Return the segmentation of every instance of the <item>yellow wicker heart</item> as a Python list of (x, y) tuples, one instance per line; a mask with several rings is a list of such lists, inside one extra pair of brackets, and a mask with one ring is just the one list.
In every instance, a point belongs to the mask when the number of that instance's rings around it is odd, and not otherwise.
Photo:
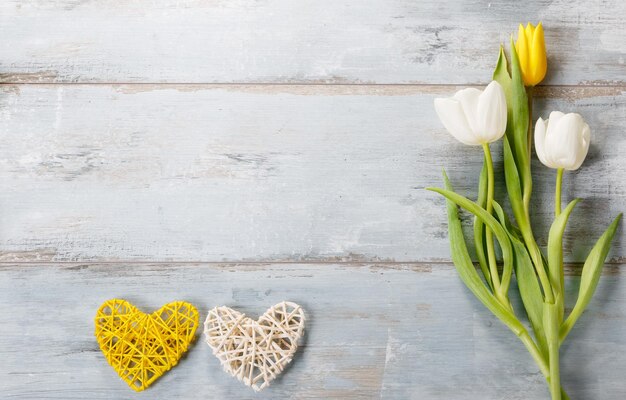
[(145, 314), (128, 302), (120, 299), (111, 299), (102, 304), (95, 317), (95, 333), (98, 343), (108, 362), (124, 381), (135, 391), (142, 391), (175, 365), (185, 352), (194, 339), (199, 319), (198, 311), (193, 305), (180, 301), (168, 303), (152, 314)]

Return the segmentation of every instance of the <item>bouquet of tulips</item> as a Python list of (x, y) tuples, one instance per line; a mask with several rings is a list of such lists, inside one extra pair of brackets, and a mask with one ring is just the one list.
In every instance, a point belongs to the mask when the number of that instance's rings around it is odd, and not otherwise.
[[(547, 167), (556, 169), (556, 181), (554, 217), (549, 233), (546, 255), (539, 247), (535, 239), (530, 219), (532, 184), (531, 166), (532, 120), (532, 89), (546, 76), (547, 64), (543, 27), (540, 22), (536, 27), (530, 24), (525, 28), (520, 24), (517, 42), (511, 39), (509, 64), (502, 46), (491, 83), (483, 91), (473, 88), (462, 89), (450, 98), (437, 98), (434, 103), (436, 111), (444, 126), (457, 139), (467, 145), (483, 146), (484, 162), (479, 181), (477, 201), (473, 201), (454, 192), (444, 172), (445, 189), (429, 188), (446, 197), (452, 259), (462, 280), (475, 296), (522, 341), (547, 381), (552, 399), (570, 399), (561, 386), (559, 368), (559, 348), (587, 306), (595, 290), (621, 214), (616, 218), (592, 248), (583, 266), (578, 297), (569, 315), (565, 314), (563, 258), (562, 242), (566, 223), (579, 199), (572, 200), (565, 208), (561, 209), (561, 188), (563, 172), (578, 169), (586, 157), (590, 142), (590, 128), (579, 114), (553, 111), (547, 120), (537, 119), (534, 131), (535, 151), (540, 161)], [(494, 199), (494, 173), (490, 144), (503, 138), (504, 179), (514, 220), (510, 218)], [(468, 251), (458, 213), (458, 206), (474, 214), (473, 235), (479, 269), (473, 263)], [(521, 321), (510, 303), (509, 294), (513, 272), (532, 332)], [(496, 244), (501, 252), (501, 266), (496, 253)]]

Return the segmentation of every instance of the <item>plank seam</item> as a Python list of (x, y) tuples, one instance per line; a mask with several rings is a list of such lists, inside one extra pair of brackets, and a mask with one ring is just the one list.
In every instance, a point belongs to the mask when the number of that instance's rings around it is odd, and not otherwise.
[[(154, 86), (159, 87), (192, 86), (202, 87), (221, 86), (227, 87), (232, 86), (252, 87), (253, 86), (278, 86), (295, 87), (299, 86), (322, 87), (415, 87), (457, 87), (461, 86), (468, 87), (483, 87), (488, 83), (318, 83), (296, 82), (292, 83), (286, 82), (177, 82), (39, 82), (1, 81), (0, 86), (6, 85), (7, 86)], [(539, 89), (544, 88), (582, 89), (589, 88), (626, 89), (626, 82), (622, 84), (556, 84), (540, 85), (535, 88)]]
[[(219, 261), (163, 261), (137, 260), (131, 261), (127, 260), (113, 261), (85, 260), (87, 261), (0, 261), (0, 267), (7, 266), (27, 266), (56, 265), (64, 265), (68, 266), (75, 265), (118, 265), (122, 264), (129, 265), (167, 265), (171, 266), (202, 265), (241, 266), (264, 265), (331, 265), (354, 266), (374, 265), (379, 266), (424, 265), (440, 265), (453, 266), (452, 261), (374, 261), (334, 261), (330, 260), (326, 261), (226, 261), (223, 262)], [(612, 260), (604, 263), (605, 266), (617, 266), (624, 265), (624, 262), (617, 260)], [(584, 262), (572, 262), (570, 263), (565, 263), (565, 267), (575, 268), (584, 266)]]

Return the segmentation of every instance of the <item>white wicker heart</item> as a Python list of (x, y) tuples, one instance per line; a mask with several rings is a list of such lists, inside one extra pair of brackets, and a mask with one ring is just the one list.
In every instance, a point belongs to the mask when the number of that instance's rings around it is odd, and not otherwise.
[(304, 312), (300, 306), (291, 302), (282, 302), (271, 307), (256, 321), (249, 318), (244, 314), (225, 306), (213, 308), (209, 312), (204, 324), (205, 339), (215, 355), (220, 361), (225, 371), (256, 391), (260, 391), (269, 385), (283, 370), (292, 359), (298, 347), (298, 340), (303, 336), (305, 319)]

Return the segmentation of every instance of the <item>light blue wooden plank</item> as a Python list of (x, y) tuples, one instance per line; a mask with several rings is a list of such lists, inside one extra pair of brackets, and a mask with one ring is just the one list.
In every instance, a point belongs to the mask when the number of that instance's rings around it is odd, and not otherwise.
[[(450, 399), (483, 400), (548, 398), (547, 387), (520, 342), (471, 297), (449, 265), (406, 264), (322, 265), (318, 264), (178, 265), (29, 265), (3, 265), (0, 270), (0, 304), (4, 313), (0, 342), (0, 390), (3, 398), (38, 399), (132, 399), (201, 398), (238, 399)], [(146, 391), (135, 395), (105, 362), (93, 336), (93, 318), (100, 303), (112, 297), (124, 297), (148, 312), (171, 300), (184, 299), (198, 306), (203, 321), (209, 308), (219, 305), (233, 306), (255, 317), (272, 304), (287, 299), (303, 305), (308, 317), (305, 339), (289, 369), (271, 387), (259, 395), (227, 376), (200, 337), (182, 362)], [(624, 336), (626, 283), (621, 265), (610, 267), (600, 281), (599, 292), (563, 347), (563, 382), (573, 399), (598, 400), (623, 399), (626, 340)], [(579, 279), (569, 272), (567, 279), (569, 304)]]
[(187, 82), (376, 83), (483, 83), (488, 81), (497, 58), (499, 43), (508, 41), (520, 23), (544, 21), (550, 61), (547, 84), (624, 84), (626, 77), (624, 65), (626, 34), (623, 18), (626, 13), (626, 4), (623, 0), (511, 1), (370, 0), (366, 2), (355, 0), (267, 0), (251, 2), (244, 0), (217, 1), (213, 0), (139, 0), (127, 2), (61, 0), (53, 2), (6, 0), (0, 3), (0, 25), (4, 34), (0, 46), (0, 80), (7, 82)]
[[(291, 261), (296, 260), (449, 261), (445, 206), (441, 197), (423, 189), (441, 184), (441, 169), (445, 167), (458, 191), (474, 197), (482, 158), (480, 149), (460, 145), (446, 132), (433, 111), (433, 97), (451, 95), (457, 87), (338, 86), (108, 85), (3, 85), (0, 100), (0, 257), (4, 261), (57, 260)], [(584, 199), (574, 213), (566, 234), (566, 256), (568, 261), (582, 261), (596, 238), (626, 203), (624, 184), (626, 165), (626, 96), (621, 88), (560, 88), (538, 93), (535, 115), (547, 116), (550, 110), (579, 111), (592, 127), (592, 144), (588, 159), (579, 171), (565, 175), (564, 201), (577, 196)], [(545, 243), (553, 208), (554, 172), (535, 163), (533, 214), (539, 243)], [(619, 232), (610, 259), (620, 261), (626, 254), (626, 238)], [(505, 192), (499, 179), (498, 194)]]

